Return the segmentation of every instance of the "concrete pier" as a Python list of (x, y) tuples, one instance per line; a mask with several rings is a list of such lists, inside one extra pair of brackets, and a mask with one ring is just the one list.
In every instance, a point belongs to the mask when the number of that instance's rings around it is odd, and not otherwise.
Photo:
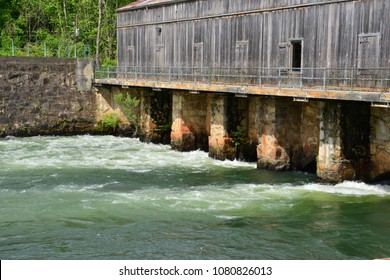
[(180, 151), (189, 151), (199, 149), (207, 149), (207, 140), (208, 131), (206, 119), (207, 117), (207, 96), (198, 94), (196, 93), (188, 94), (178, 91), (174, 91), (172, 95), (172, 118), (171, 145), (173, 149)]

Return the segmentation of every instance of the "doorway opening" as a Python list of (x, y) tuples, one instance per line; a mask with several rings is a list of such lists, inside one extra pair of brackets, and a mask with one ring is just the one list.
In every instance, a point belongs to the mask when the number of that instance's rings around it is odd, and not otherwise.
[(294, 41), (291, 41), (291, 49), (292, 47), (291, 54), (292, 59), (291, 62), (292, 70), (295, 71), (301, 71), (302, 65), (302, 40), (298, 40)]

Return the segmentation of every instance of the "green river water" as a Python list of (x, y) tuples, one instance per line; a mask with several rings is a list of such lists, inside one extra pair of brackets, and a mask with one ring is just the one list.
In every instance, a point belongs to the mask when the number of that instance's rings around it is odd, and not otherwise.
[(314, 175), (296, 172), (274, 172), (257, 170), (254, 163), (211, 160), (206, 153), (199, 151), (182, 153), (171, 150), (169, 146), (142, 143), (135, 139), (106, 136), (77, 136), (73, 137), (52, 137), (8, 138), (0, 140), (0, 259), (226, 259), (369, 259), (390, 257), (390, 186), (386, 184), (370, 185), (358, 182), (346, 182), (335, 185), (319, 183)]

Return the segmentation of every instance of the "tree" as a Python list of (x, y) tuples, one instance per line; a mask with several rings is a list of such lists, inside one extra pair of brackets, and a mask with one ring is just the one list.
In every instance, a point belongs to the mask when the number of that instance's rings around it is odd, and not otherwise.
[(96, 53), (95, 58), (96, 64), (99, 68), (100, 64), (100, 45), (101, 33), (101, 29), (103, 14), (103, 8), (104, 2), (103, 0), (99, 0), (98, 8), (99, 10), (98, 22), (98, 26), (96, 44)]
[[(95, 57), (99, 63), (113, 61), (116, 57), (116, 9), (132, 2), (131, 0), (0, 0), (0, 51), (4, 48), (9, 48), (12, 40), (17, 48), (22, 48), (31, 43), (42, 46), (44, 42), (56, 45), (73, 45), (77, 43), (81, 45), (89, 45), (91, 49), (91, 54), (95, 53)], [(78, 22), (79, 36), (76, 36), (76, 21)]]

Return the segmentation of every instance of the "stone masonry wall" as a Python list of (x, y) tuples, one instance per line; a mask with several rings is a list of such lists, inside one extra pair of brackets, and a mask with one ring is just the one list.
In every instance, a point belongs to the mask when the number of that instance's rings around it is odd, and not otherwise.
[(318, 153), (319, 145), (319, 104), (315, 102), (301, 103), (303, 102), (295, 102), (289, 99), (280, 98), (252, 97), (249, 109), (251, 113), (249, 120), (249, 138), (253, 139), (257, 134), (258, 140), (257, 152), (258, 158), (258, 168), (263, 169), (286, 170), (293, 169), (309, 171), (315, 171), (316, 167), (316, 157)]
[(88, 133), (93, 131), (95, 123), (95, 115), (96, 107), (95, 96), (92, 90), (92, 83), (93, 69), (90, 60), (44, 58), (0, 57), (0, 136), (14, 135), (19, 136)]
[(210, 125), (210, 130), (208, 144), (209, 142), (209, 156), (215, 159), (224, 160), (228, 159), (230, 160), (234, 160), (236, 156), (236, 149), (234, 148), (233, 139), (228, 136), (227, 128), (228, 126), (227, 97), (223, 95), (214, 95), (208, 96), (207, 103), (208, 107), (207, 108), (208, 117), (207, 118)]
[(390, 109), (384, 108), (371, 108), (371, 128), (370, 149), (371, 165), (369, 177), (372, 180), (378, 179), (382, 179), (382, 176), (384, 180), (388, 178), (390, 173), (390, 141), (389, 143), (390, 135)]
[(207, 150), (208, 146), (207, 115), (207, 99), (205, 94), (189, 94), (185, 92), (173, 91), (172, 102), (172, 121), (171, 144), (174, 149), (181, 151), (189, 151), (198, 149)]
[(320, 102), (311, 101), (310, 102), (302, 104), (301, 127), (301, 142), (300, 144), (302, 148), (301, 153), (297, 155), (299, 162), (297, 165), (298, 169), (308, 171), (315, 172), (317, 163), (316, 164), (316, 160), (318, 153), (319, 149), (320, 127)]
[(355, 170), (352, 165), (350, 160), (345, 157), (345, 151), (342, 139), (342, 105), (338, 102), (321, 102), (320, 139), (320, 144), (317, 165), (317, 173), (318, 177), (326, 181), (337, 182), (348, 180), (354, 180), (356, 176)]
[[(138, 130), (134, 127), (137, 126), (139, 121), (141, 117), (140, 110), (140, 106), (131, 109), (131, 110), (135, 117), (135, 121), (129, 120), (125, 113), (123, 112), (120, 104), (116, 104), (115, 99), (116, 95), (120, 94), (126, 98), (129, 96), (132, 98), (136, 98), (136, 100), (141, 100), (142, 90), (138, 88), (134, 88), (124, 89), (121, 87), (105, 87), (99, 86), (95, 88), (96, 102), (97, 104), (96, 121), (98, 125), (98, 130), (100, 129), (102, 133), (108, 133), (116, 135), (127, 136), (136, 136)], [(120, 121), (115, 129), (111, 128), (106, 128), (101, 125), (104, 118), (112, 114), (113, 114), (120, 118)], [(132, 123), (136, 121), (138, 123)]]
[(278, 139), (278, 135), (283, 135), (285, 130), (280, 128), (280, 122), (283, 120), (276, 118), (279, 111), (278, 106), (278, 99), (262, 98), (259, 109), (259, 139), (257, 149), (258, 160), (257, 165), (259, 169), (285, 170), (290, 168), (290, 159), (288, 151), (288, 145), (280, 142), (287, 139)]

